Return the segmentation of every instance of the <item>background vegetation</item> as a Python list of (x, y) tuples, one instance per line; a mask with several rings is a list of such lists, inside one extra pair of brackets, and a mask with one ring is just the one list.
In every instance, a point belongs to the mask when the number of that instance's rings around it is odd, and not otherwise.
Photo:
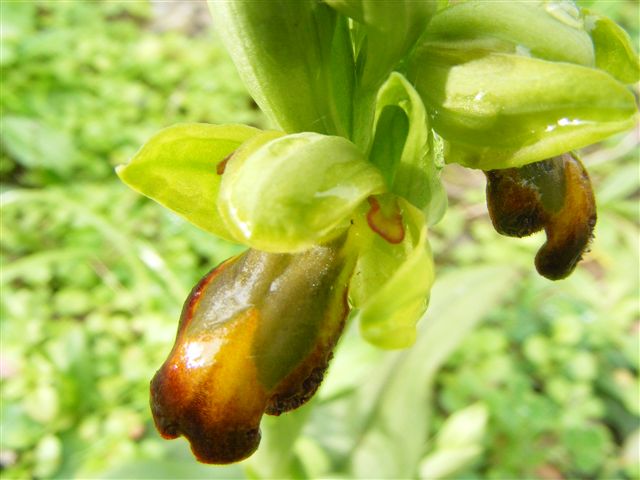
[[(624, 135), (583, 153), (597, 191), (599, 219), (592, 251), (570, 279), (552, 284), (534, 274), (533, 257), (544, 237), (537, 236), (521, 241), (498, 236), (492, 229), (484, 205), (484, 179), (479, 173), (450, 166), (444, 171), (450, 198), (450, 211), (430, 235), (438, 265), (438, 279), (417, 345), (408, 351), (381, 352), (364, 343), (353, 328), (344, 336), (321, 392), (310, 405), (284, 417), (263, 420), (263, 444), (256, 456), (242, 464), (225, 468), (197, 465), (183, 440), (162, 441), (154, 430), (148, 408), (148, 382), (172, 345), (182, 301), (199, 276), (239, 249), (201, 232), (123, 186), (112, 173), (157, 129), (180, 121), (267, 124), (244, 91), (229, 60), (206, 23), (206, 13), (182, 23), (169, 4), (138, 2), (2, 2), (1, 7), (1, 246), (0, 375), (2, 389), (0, 463), (3, 478), (230, 478), (316, 477), (529, 478), (640, 478), (639, 287), (638, 201), (640, 190), (637, 132)], [(634, 1), (588, 2), (624, 25), (638, 39), (638, 6)]]

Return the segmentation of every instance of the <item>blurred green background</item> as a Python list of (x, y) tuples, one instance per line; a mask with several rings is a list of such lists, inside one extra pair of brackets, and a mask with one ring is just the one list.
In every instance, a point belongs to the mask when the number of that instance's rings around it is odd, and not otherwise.
[[(148, 382), (171, 348), (181, 306), (191, 286), (213, 266), (239, 250), (192, 227), (159, 206), (127, 189), (114, 175), (114, 166), (124, 162), (158, 129), (180, 121), (266, 125), (266, 121), (246, 93), (213, 32), (205, 5), (199, 2), (1, 2), (1, 275), (0, 378), (2, 387), (0, 461), (2, 478), (445, 478), (484, 479), (639, 478), (640, 416), (639, 351), (639, 200), (638, 132), (625, 134), (583, 152), (597, 192), (599, 218), (592, 250), (569, 280), (553, 283), (536, 276), (532, 258), (545, 237), (539, 235), (523, 240), (500, 237), (492, 229), (484, 203), (483, 175), (451, 166), (444, 171), (451, 204), (445, 219), (430, 233), (439, 275), (417, 344), (410, 350), (396, 352), (379, 351), (364, 343), (353, 327), (344, 335), (320, 394), (307, 406), (284, 417), (263, 419), (263, 445), (252, 459), (231, 467), (197, 465), (184, 440), (163, 441), (154, 430), (148, 406)], [(582, 2), (622, 23), (638, 40), (638, 4), (632, 0)]]

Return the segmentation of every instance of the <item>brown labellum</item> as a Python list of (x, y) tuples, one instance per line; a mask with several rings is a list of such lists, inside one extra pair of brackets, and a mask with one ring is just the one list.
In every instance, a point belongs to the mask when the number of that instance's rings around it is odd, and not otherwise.
[(521, 237), (529, 235), (544, 228), (547, 240), (536, 255), (535, 265), (539, 273), (549, 279), (556, 280), (564, 278), (572, 272), (586, 250), (592, 238), (596, 220), (596, 210), (595, 199), (587, 171), (576, 156), (568, 153), (551, 159), (530, 164), (520, 168), (487, 171), (487, 203), (490, 216), (495, 229), (503, 235)]
[(260, 421), (264, 413), (278, 415), (304, 404), (317, 390), (343, 327), (348, 311), (346, 294), (351, 265), (343, 256), (340, 244), (316, 247), (299, 254), (273, 254), (251, 250), (222, 264), (207, 274), (192, 291), (184, 306), (175, 343), (170, 355), (151, 382), (151, 407), (156, 426), (164, 438), (175, 438), (183, 434), (189, 441), (193, 452), (201, 462), (222, 464), (242, 460), (254, 452), (260, 441)]

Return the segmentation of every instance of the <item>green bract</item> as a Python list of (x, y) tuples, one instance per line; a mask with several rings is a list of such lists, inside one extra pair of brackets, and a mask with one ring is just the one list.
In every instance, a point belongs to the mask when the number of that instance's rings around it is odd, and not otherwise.
[(347, 22), (326, 5), (314, 0), (273, 0), (266, 4), (260, 1), (213, 1), (209, 3), (216, 22), (216, 26), (249, 92), (264, 112), (286, 132), (311, 131), (349, 136), (351, 132), (351, 99), (353, 84), (353, 62)]
[(118, 167), (117, 172), (122, 181), (135, 190), (153, 199), (202, 229), (229, 240), (233, 239), (218, 214), (216, 207), (220, 177), (217, 173), (217, 165), (240, 146), (244, 141), (258, 134), (260, 130), (242, 125), (179, 124), (162, 130), (149, 140), (131, 160), (128, 164)]
[(430, 110), (434, 128), (448, 143), (445, 160), (474, 168), (491, 169), (519, 166), (560, 154), (568, 150), (582, 147), (633, 126), (636, 119), (635, 99), (625, 86), (603, 71), (563, 62), (554, 62), (517, 55), (492, 53), (469, 59), (456, 54), (424, 49), (413, 60), (411, 77)]
[(634, 50), (628, 34), (613, 21), (605, 17), (588, 13), (585, 22), (592, 39), (595, 50), (595, 61), (597, 67), (606, 71), (624, 83), (631, 84), (640, 80), (640, 60)]
[(385, 199), (379, 197), (379, 202), (395, 203), (401, 214), (404, 237), (400, 243), (391, 243), (380, 235), (372, 230), (369, 219), (362, 215), (358, 216), (353, 227), (351, 242), (360, 253), (351, 282), (349, 292), (350, 301), (355, 309), (354, 316), (359, 321), (362, 334), (368, 341), (385, 348), (400, 348), (408, 346), (414, 342), (416, 334), (416, 324), (426, 310), (430, 290), (434, 280), (434, 269), (432, 257), (427, 238), (427, 229), (423, 213), (404, 200), (387, 195)]
[(296, 252), (327, 241), (343, 232), (348, 226), (353, 211), (369, 194), (385, 191), (384, 181), (376, 168), (366, 161), (362, 153), (350, 142), (344, 138), (307, 132), (289, 135), (243, 149), (230, 159), (220, 187), (219, 209), (228, 227), (236, 238), (256, 249), (274, 252)]

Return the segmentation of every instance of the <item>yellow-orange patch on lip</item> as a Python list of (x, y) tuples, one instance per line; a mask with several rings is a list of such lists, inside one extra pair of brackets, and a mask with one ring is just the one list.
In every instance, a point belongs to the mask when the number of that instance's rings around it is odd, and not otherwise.
[(565, 153), (562, 157), (565, 181), (565, 197), (563, 207), (549, 216), (545, 229), (547, 240), (537, 253), (535, 260), (536, 268), (541, 275), (552, 280), (557, 280), (565, 278), (573, 271), (587, 249), (592, 239), (597, 217), (595, 198), (587, 171), (579, 160), (571, 155)]
[(394, 244), (402, 243), (405, 235), (402, 214), (395, 197), (382, 203), (380, 201), (380, 197), (369, 196), (368, 200), (370, 208), (367, 214), (367, 221), (371, 229), (374, 231), (388, 242)]
[(189, 440), (193, 452), (200, 461), (206, 463), (224, 463), (241, 460), (255, 451), (260, 440), (259, 423), (268, 401), (267, 393), (258, 381), (256, 367), (251, 354), (251, 346), (259, 318), (257, 309), (248, 309), (229, 322), (227, 326), (213, 332), (191, 338), (183, 337), (176, 345), (170, 356), (151, 382), (151, 406), (157, 428), (164, 438), (175, 438), (182, 434)]

